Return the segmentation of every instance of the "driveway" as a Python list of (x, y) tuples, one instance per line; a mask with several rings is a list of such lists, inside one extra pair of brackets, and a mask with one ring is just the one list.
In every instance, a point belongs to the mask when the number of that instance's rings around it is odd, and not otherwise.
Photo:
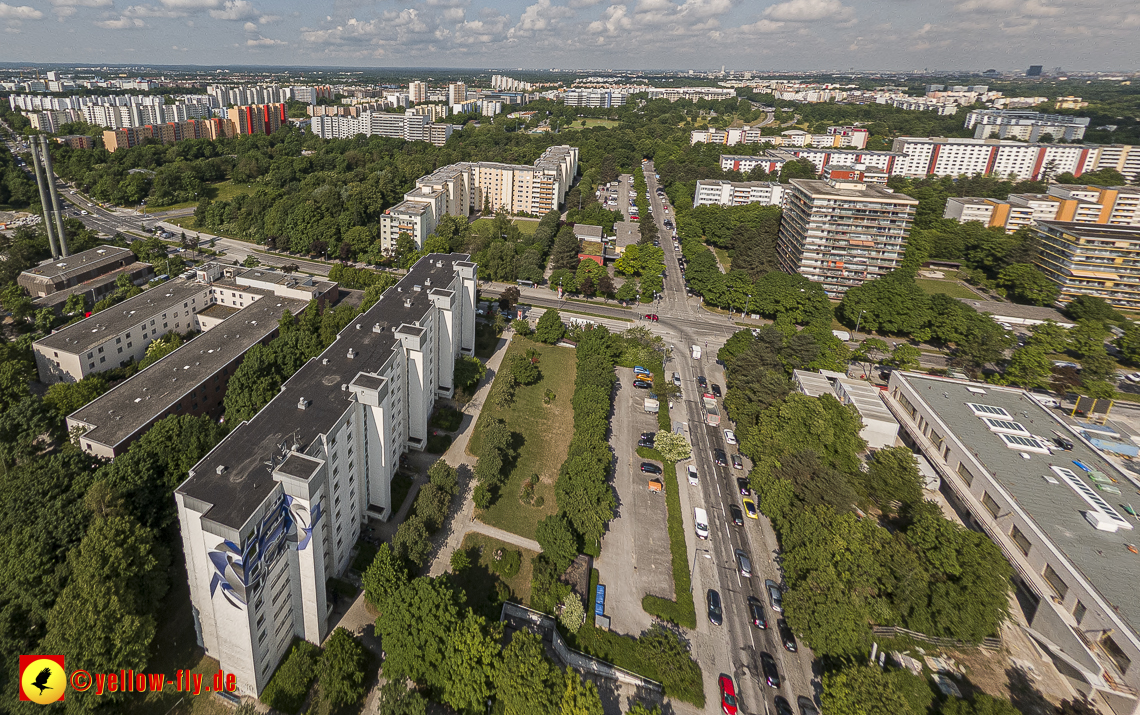
[(606, 586), (606, 611), (611, 619), (611, 629), (618, 633), (638, 635), (652, 624), (652, 617), (641, 608), (643, 595), (650, 594), (673, 600), (674, 596), (670, 547), (667, 529), (667, 509), (664, 493), (649, 493), (647, 486), (648, 477), (640, 471), (641, 458), (636, 454), (637, 440), (642, 432), (657, 432), (656, 416), (644, 412), (643, 400), (648, 392), (632, 388), (632, 369), (617, 368), (619, 383), (616, 388), (615, 404), (610, 443), (616, 457), (613, 484), (618, 505), (616, 514), (602, 540), (601, 555), (594, 563), (599, 572), (600, 583)]

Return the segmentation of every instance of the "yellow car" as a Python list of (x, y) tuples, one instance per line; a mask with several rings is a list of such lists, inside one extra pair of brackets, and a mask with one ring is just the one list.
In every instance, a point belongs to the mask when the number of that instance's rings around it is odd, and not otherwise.
[(743, 507), (746, 514), (749, 518), (758, 519), (758, 511), (755, 502), (750, 498), (745, 497), (742, 500)]

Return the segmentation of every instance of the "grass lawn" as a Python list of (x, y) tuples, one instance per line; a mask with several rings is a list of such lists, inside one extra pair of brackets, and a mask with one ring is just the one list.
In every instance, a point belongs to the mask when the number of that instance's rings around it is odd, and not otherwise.
[[(540, 354), (539, 364), (542, 378), (537, 384), (518, 387), (514, 404), (504, 410), (485, 403), (479, 418), (480, 425), (485, 419), (497, 418), (505, 420), (509, 429), (521, 436), (522, 444), (518, 458), (498, 498), (491, 507), (478, 513), (478, 518), (485, 523), (533, 539), (537, 522), (557, 511), (554, 486), (560, 467), (566, 458), (574, 427), (572, 402), (576, 367), (576, 353), (571, 349), (545, 345), (516, 336), (512, 341), (503, 362), (533, 346)], [(535, 505), (524, 504), (520, 499), (524, 482), (537, 473), (541, 479), (535, 489)], [(478, 453), (480, 431), (478, 424), (468, 446), (468, 453), (474, 455)], [(545, 405), (543, 399), (548, 388), (557, 396), (551, 405)], [(537, 506), (540, 497), (543, 504)]]
[(721, 265), (726, 273), (731, 270), (731, 258), (725, 249), (713, 246), (708, 246), (713, 249)]
[[(240, 194), (252, 193), (257, 188), (249, 184), (235, 184), (230, 180), (207, 185), (204, 192), (207, 197), (215, 201), (228, 201)], [(152, 208), (156, 211), (164, 211), (196, 207), (200, 199), (166, 206), (158, 206)]]
[[(616, 120), (597, 118), (579, 118), (574, 120), (572, 126), (566, 128), (566, 130), (573, 129), (590, 128), (598, 126), (609, 128), (619, 126), (620, 122)], [(582, 127), (582, 122), (585, 122), (585, 127)]]
[[(472, 565), (458, 574), (450, 575), (453, 582), (467, 593), (467, 602), (478, 612), (482, 609), (486, 611), (483, 615), (497, 620), (501, 612), (501, 600), (496, 587), (496, 582), (501, 582), (510, 590), (510, 600), (529, 605), (530, 587), (532, 576), (532, 560), (538, 553), (474, 532), (470, 532), (464, 536), (461, 549), (469, 552)], [(521, 562), (518, 572), (512, 577), (504, 579), (491, 570), (495, 552), (500, 549), (521, 552)]]
[[(521, 233), (529, 235), (536, 232), (539, 222), (536, 220), (532, 220), (516, 218), (511, 221), (518, 228)], [(491, 223), (491, 219), (485, 218), (479, 218), (473, 224), (474, 228)]]
[(942, 293), (954, 298), (975, 299), (979, 299), (975, 293), (961, 285), (953, 281), (934, 279), (916, 279), (916, 284), (929, 294)]

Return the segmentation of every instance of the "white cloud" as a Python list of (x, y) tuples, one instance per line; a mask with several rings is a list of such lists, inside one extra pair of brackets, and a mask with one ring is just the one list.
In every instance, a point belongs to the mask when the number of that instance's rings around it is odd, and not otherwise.
[(43, 18), (43, 12), (31, 6), (12, 6), (0, 1), (0, 19), (17, 21), (24, 20), (38, 20)]
[(756, 22), (739, 27), (740, 31), (746, 34), (765, 34), (778, 31), (786, 24), (782, 22), (776, 22), (765, 19), (761, 19)]
[(168, 8), (196, 11), (205, 10), (218, 7), (222, 5), (222, 0), (160, 0), (163, 5)]
[(518, 23), (510, 32), (511, 36), (517, 35), (528, 36), (537, 32), (541, 32), (551, 29), (559, 19), (571, 16), (575, 13), (565, 6), (552, 5), (551, 0), (538, 0), (538, 2), (527, 7), (522, 14)]
[(628, 15), (627, 6), (623, 4), (616, 4), (610, 6), (603, 11), (602, 19), (593, 22), (588, 26), (589, 32), (596, 34), (603, 33), (614, 35), (620, 31), (632, 29), (633, 21)]
[[(852, 8), (843, 5), (840, 0), (787, 0), (764, 9), (764, 16), (777, 21), (798, 22), (806, 22), (822, 20), (830, 20), (840, 22), (849, 20), (855, 15)], [(971, 2), (976, 0), (967, 0)]]
[(186, 16), (184, 12), (162, 8), (156, 6), (138, 5), (127, 7), (123, 14), (124, 17), (135, 18), (178, 18)]
[(262, 47), (287, 45), (287, 43), (283, 41), (264, 37), (259, 35), (257, 39), (248, 39), (245, 44), (250, 47)]
[(107, 7), (113, 5), (113, 0), (51, 0), (52, 7)]
[(569, 0), (568, 6), (572, 8), (582, 8), (591, 7), (600, 3), (603, 0)]
[(142, 28), (146, 25), (143, 20), (136, 18), (130, 18), (123, 16), (115, 20), (109, 20), (95, 21), (95, 25), (104, 29), (109, 29), (116, 30)]
[(220, 9), (209, 10), (210, 16), (216, 19), (235, 21), (252, 20), (258, 17), (262, 14), (252, 3), (247, 0), (226, 0), (224, 7)]
[(259, 24), (269, 24), (277, 22), (281, 20), (281, 16), (269, 14), (264, 14), (266, 15), (261, 15), (258, 19)]
[(251, 22), (247, 22), (243, 25), (243, 29), (248, 32), (255, 32), (258, 27), (255, 23)]

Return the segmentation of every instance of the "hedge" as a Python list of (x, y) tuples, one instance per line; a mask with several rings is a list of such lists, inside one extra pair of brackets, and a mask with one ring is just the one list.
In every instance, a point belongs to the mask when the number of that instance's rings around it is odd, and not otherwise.
[(302, 706), (316, 677), (321, 655), (320, 648), (304, 640), (296, 639), (289, 654), (277, 668), (260, 697), (260, 701), (272, 708), (288, 715), (296, 715)]

